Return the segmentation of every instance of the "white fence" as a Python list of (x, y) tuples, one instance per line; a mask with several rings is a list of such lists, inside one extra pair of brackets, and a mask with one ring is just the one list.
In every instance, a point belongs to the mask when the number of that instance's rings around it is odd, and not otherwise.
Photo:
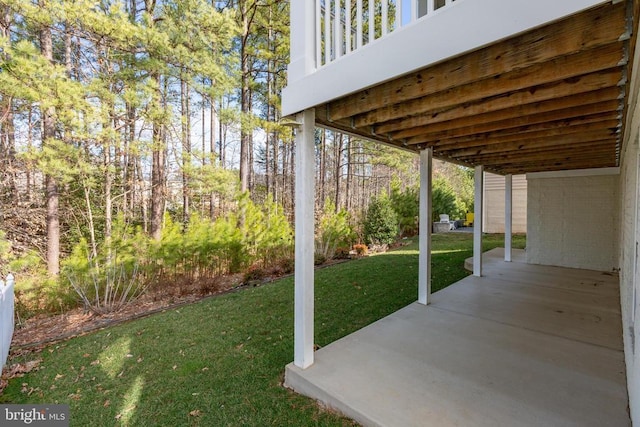
[[(316, 67), (318, 68), (354, 51), (363, 46), (419, 19), (454, 4), (455, 0), (315, 0), (315, 35)], [(427, 45), (434, 41), (424, 41)]]
[(14, 279), (13, 275), (9, 274), (6, 279), (6, 282), (0, 279), (0, 358), (1, 366), (4, 367), (9, 351), (14, 329)]

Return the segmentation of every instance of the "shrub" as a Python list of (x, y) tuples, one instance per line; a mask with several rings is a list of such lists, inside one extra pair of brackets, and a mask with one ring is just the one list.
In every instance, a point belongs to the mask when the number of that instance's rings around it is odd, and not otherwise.
[(363, 256), (367, 254), (368, 250), (368, 249), (367, 245), (363, 244), (357, 244), (353, 246), (353, 247), (356, 252), (357, 255), (359, 256)]
[(458, 200), (456, 193), (450, 183), (444, 177), (438, 177), (433, 180), (432, 199), (432, 208), (433, 210), (432, 221), (439, 221), (439, 214), (448, 214), (451, 219), (457, 218), (461, 218), (464, 213), (464, 207)]
[(390, 199), (384, 194), (379, 197), (373, 199), (369, 205), (364, 221), (364, 234), (365, 242), (370, 245), (388, 245), (394, 241), (398, 234), (398, 221), (397, 216), (393, 208)]
[(399, 231), (401, 236), (412, 236), (417, 234), (418, 230), (419, 204), (419, 192), (417, 187), (410, 187), (403, 191), (401, 191), (398, 183), (394, 181), (392, 184), (392, 189), (390, 197), (393, 209), (396, 213), (398, 220)]
[(295, 268), (295, 262), (294, 258), (283, 258), (278, 264), (281, 269), (283, 274), (288, 274), (293, 272)]
[(326, 256), (320, 253), (315, 253), (314, 256), (314, 265), (320, 265), (324, 264), (327, 260)]
[(143, 280), (138, 263), (118, 256), (118, 250), (109, 242), (101, 247), (97, 256), (91, 257), (88, 243), (82, 238), (79, 244), (75, 246), (72, 253), (64, 262), (62, 268), (62, 273), (79, 297), (86, 310), (98, 314), (104, 314), (119, 310), (142, 295), (146, 289), (147, 282)]
[(19, 255), (15, 254), (11, 244), (5, 237), (5, 233), (0, 230), (0, 277), (3, 278), (11, 272), (15, 277), (15, 310), (18, 321), (46, 312), (53, 313), (65, 311), (77, 305), (72, 291), (58, 280), (47, 277), (46, 267), (41, 258), (35, 251), (28, 251)]
[(334, 258), (339, 259), (348, 259), (350, 256), (350, 251), (348, 247), (338, 247), (335, 253)]
[(335, 258), (338, 247), (350, 247), (355, 238), (355, 234), (350, 224), (350, 218), (348, 212), (344, 210), (337, 211), (334, 203), (330, 201), (326, 201), (322, 215), (318, 223), (315, 242), (316, 252), (323, 255), (327, 259)]
[(243, 282), (245, 283), (255, 281), (260, 281), (266, 277), (266, 271), (262, 268), (256, 265), (254, 265), (248, 269), (245, 273), (243, 277)]

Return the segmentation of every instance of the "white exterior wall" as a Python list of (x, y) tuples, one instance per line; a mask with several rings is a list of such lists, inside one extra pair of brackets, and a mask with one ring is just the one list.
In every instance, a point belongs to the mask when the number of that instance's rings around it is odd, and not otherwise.
[[(640, 336), (638, 325), (635, 324), (640, 308), (638, 304), (640, 289), (640, 265), (638, 247), (640, 240), (640, 184), (639, 173), (640, 155), (639, 146), (640, 124), (640, 115), (638, 97), (638, 88), (640, 84), (640, 74), (638, 70), (640, 63), (640, 49), (636, 48), (633, 67), (634, 73), (631, 80), (630, 96), (624, 139), (624, 143), (621, 154), (621, 170), (619, 183), (620, 199), (619, 208), (621, 221), (619, 258), (620, 264), (620, 288), (624, 350), (627, 372), (627, 383), (629, 395), (629, 405), (631, 420), (634, 425), (640, 425), (640, 348)], [(640, 35), (636, 35), (636, 39), (640, 39)]]
[(527, 262), (535, 264), (551, 265), (605, 271), (611, 271), (618, 268), (618, 248), (617, 244), (619, 225), (618, 168), (553, 173), (527, 174), (528, 193)]
[[(505, 177), (498, 175), (489, 173), (485, 173), (484, 190), (484, 203), (483, 231), (487, 233), (505, 233)], [(512, 203), (512, 233), (526, 233), (527, 229), (527, 183), (525, 175), (514, 175), (512, 179), (513, 196)]]

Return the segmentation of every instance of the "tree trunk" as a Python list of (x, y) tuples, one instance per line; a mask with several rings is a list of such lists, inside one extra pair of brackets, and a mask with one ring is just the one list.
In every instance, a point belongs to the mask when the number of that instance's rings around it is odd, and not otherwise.
[(347, 135), (346, 147), (347, 159), (347, 171), (345, 193), (345, 205), (347, 211), (351, 211), (351, 192), (352, 170), (351, 145), (351, 136)]
[(342, 146), (343, 134), (341, 133), (334, 132), (334, 141), (336, 153), (335, 162), (336, 169), (335, 170), (335, 211), (338, 212), (340, 208), (340, 195), (341, 173), (341, 160)]
[[(59, 196), (58, 186), (55, 178), (47, 173), (45, 180), (46, 215), (47, 247), (46, 255), (47, 263), (47, 269), (50, 276), (57, 276), (59, 272), (60, 246)], [(55, 107), (49, 106), (42, 111), (42, 143), (44, 147), (49, 144), (51, 139), (55, 138)], [(40, 31), (40, 36), (41, 52), (44, 58), (53, 64), (53, 48), (52, 33), (49, 27), (43, 26)], [(46, 7), (45, 2), (40, 2), (41, 7)]]
[(189, 220), (190, 208), (189, 180), (188, 173), (188, 168), (190, 167), (191, 157), (190, 123), (189, 98), (189, 87), (184, 78), (181, 81), (181, 112), (182, 118), (181, 123), (182, 135), (182, 182), (183, 204), (183, 224), (187, 224)]
[[(158, 241), (161, 237), (163, 216), (165, 205), (165, 154), (163, 125), (158, 119), (154, 119), (152, 131), (152, 162), (151, 185), (151, 204), (150, 235)], [(152, 74), (153, 85), (157, 91), (157, 98), (154, 102), (159, 104), (162, 97), (162, 89), (160, 85), (160, 80), (157, 74)]]

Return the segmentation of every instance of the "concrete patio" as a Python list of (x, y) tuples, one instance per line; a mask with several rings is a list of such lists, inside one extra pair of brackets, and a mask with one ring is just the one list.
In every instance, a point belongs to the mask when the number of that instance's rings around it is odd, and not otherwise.
[(314, 364), (304, 371), (291, 364), (286, 369), (286, 385), (301, 393), (315, 398), (368, 426), (630, 426), (622, 339), (618, 275), (593, 271), (524, 264), (524, 251), (514, 250), (512, 263), (503, 262), (501, 248), (484, 254), (482, 278), (470, 276), (433, 295), (433, 304), (426, 306), (414, 303), (387, 317), (317, 351)]

